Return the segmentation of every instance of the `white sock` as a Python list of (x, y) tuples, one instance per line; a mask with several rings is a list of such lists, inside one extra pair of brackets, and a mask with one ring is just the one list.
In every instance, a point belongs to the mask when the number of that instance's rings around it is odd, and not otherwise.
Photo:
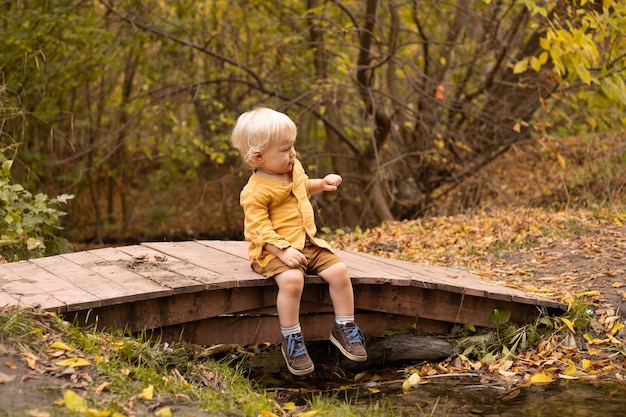
[(290, 327), (284, 328), (286, 327), (281, 327), (281, 333), (283, 337), (285, 337), (291, 334), (300, 333), (301, 333), (301, 327), (299, 322), (297, 325)]
[(337, 324), (344, 325), (349, 323), (353, 323), (355, 320), (354, 314), (350, 316), (335, 316), (335, 321)]

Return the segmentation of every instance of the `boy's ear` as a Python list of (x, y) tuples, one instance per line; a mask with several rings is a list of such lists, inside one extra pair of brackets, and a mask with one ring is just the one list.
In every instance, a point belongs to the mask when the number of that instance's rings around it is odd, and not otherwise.
[(253, 154), (251, 159), (257, 164), (263, 162), (263, 157), (264, 159), (262, 152), (257, 152)]

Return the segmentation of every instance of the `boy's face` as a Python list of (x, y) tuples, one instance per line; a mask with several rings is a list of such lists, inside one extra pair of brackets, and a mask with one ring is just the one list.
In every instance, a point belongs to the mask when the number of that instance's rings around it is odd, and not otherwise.
[(296, 142), (296, 138), (283, 139), (273, 140), (268, 147), (261, 151), (258, 169), (259, 169), (269, 174), (287, 174), (293, 169), (293, 165), (296, 158), (296, 151), (294, 146)]
[(259, 154), (258, 167), (261, 170), (269, 174), (285, 174), (292, 171), (296, 156), (295, 147), (295, 138), (293, 139), (289, 139), (275, 140), (265, 149)]

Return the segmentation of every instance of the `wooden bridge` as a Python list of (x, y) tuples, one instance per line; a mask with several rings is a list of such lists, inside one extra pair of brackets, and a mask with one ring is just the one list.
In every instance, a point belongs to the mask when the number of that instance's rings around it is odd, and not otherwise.
[[(165, 340), (180, 340), (200, 344), (274, 342), (280, 340), (278, 320), (275, 314), (276, 283), (255, 274), (248, 265), (246, 241), (200, 241), (144, 243), (140, 245), (96, 249), (0, 265), (0, 307), (10, 305), (33, 306), (56, 312), (81, 325), (97, 324), (98, 328), (127, 328), (132, 331), (155, 330)], [(520, 290), (499, 285), (462, 270), (387, 259), (366, 254), (338, 251), (350, 270), (355, 292), (357, 321), (367, 337), (377, 335), (387, 330), (412, 328), (424, 334), (447, 334), (454, 323), (470, 323), (478, 327), (491, 327), (490, 317), (495, 308), (511, 311), (511, 322), (526, 322), (537, 316), (543, 307), (553, 314), (566, 307), (562, 304)], [(301, 305), (301, 323), (307, 340), (328, 339), (334, 316), (327, 286), (318, 276), (308, 276)]]

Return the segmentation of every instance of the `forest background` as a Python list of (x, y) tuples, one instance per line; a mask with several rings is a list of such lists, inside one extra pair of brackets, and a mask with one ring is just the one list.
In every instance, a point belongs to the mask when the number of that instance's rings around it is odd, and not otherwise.
[[(613, 206), (623, 201), (625, 153), (620, 131), (626, 121), (625, 4), (612, 0), (463, 0), (271, 1), (108, 1), (4, 1), (0, 29), (0, 138), (4, 177), (35, 193), (53, 196), (66, 213), (62, 234), (72, 243), (106, 244), (161, 239), (242, 238), (242, 214), (237, 197), (250, 172), (228, 142), (237, 115), (260, 104), (288, 113), (299, 126), (297, 150), (311, 178), (338, 171), (344, 178), (341, 192), (315, 196), (318, 225), (327, 231), (374, 227), (388, 221), (459, 212), (484, 205), (488, 200), (550, 208)], [(510, 151), (524, 145), (541, 161), (553, 163), (554, 180), (539, 188), (524, 153)], [(590, 137), (599, 145), (600, 171), (573, 170), (578, 158), (589, 154)], [(513, 176), (527, 185), (531, 193), (513, 194), (498, 179)], [(505, 161), (505, 169), (496, 175), (487, 169), (493, 161)], [(3, 234), (3, 243), (20, 240), (20, 233)], [(19, 218), (5, 216), (7, 226)]]

